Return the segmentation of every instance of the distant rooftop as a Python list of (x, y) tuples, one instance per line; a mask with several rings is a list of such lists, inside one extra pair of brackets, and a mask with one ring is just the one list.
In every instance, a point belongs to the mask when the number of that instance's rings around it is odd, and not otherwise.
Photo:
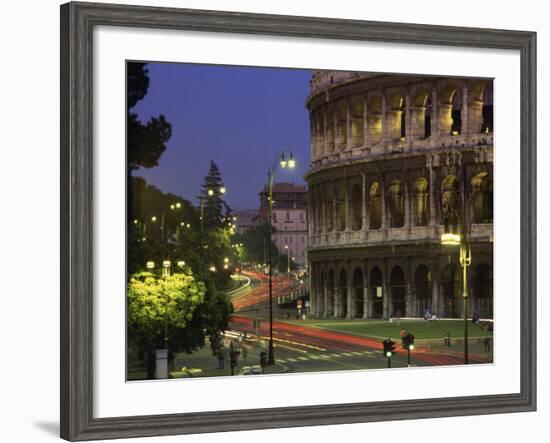
[[(307, 193), (307, 189), (306, 186), (300, 186), (293, 183), (283, 182), (273, 184), (272, 192), (275, 193)], [(267, 192), (267, 185), (265, 185), (260, 194)]]

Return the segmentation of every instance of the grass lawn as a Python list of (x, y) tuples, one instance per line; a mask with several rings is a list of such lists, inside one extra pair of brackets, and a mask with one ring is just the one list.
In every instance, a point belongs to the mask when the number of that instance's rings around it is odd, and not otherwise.
[[(464, 324), (462, 320), (444, 320), (428, 321), (420, 319), (418, 320), (407, 320), (390, 322), (385, 320), (349, 320), (345, 321), (325, 320), (317, 320), (295, 321), (289, 322), (298, 325), (306, 325), (322, 329), (342, 331), (372, 337), (381, 338), (390, 337), (396, 339), (400, 339), (399, 332), (402, 327), (414, 335), (416, 339), (442, 339), (448, 331), (452, 338), (463, 338)], [(486, 331), (480, 325), (475, 325), (470, 321), (468, 324), (469, 336), (473, 338), (477, 337), (492, 336), (492, 332)]]

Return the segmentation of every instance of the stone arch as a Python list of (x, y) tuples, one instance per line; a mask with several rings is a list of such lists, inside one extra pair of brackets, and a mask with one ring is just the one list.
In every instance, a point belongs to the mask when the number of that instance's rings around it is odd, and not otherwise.
[(327, 316), (334, 316), (335, 312), (335, 283), (334, 272), (332, 268), (328, 270), (327, 287), (327, 312), (324, 314)]
[(325, 289), (326, 282), (325, 279), (325, 272), (322, 268), (319, 273), (319, 279), (318, 290), (317, 294), (316, 307), (317, 315), (322, 316), (326, 316), (325, 308), (326, 304), (325, 303), (325, 296), (326, 298)]
[(445, 80), (440, 85), (438, 93), (440, 103), (439, 104), (439, 128), (442, 135), (460, 135), (462, 132), (461, 96), (460, 91), (459, 84), (452, 80)]
[(351, 101), (350, 105), (351, 117), (351, 147), (357, 147), (362, 146), (364, 142), (364, 100), (362, 96), (354, 96)]
[(336, 119), (334, 106), (327, 106), (325, 111), (326, 115), (326, 143), (325, 154), (329, 154), (334, 153), (335, 149), (335, 127), (334, 123)]
[(491, 267), (488, 264), (482, 263), (475, 266), (473, 271), (473, 297), (472, 310), (477, 312), (480, 318), (493, 318), (493, 275)]
[(431, 299), (432, 287), (432, 281), (431, 274), (427, 266), (423, 264), (417, 266), (414, 273), (414, 290), (416, 302), (416, 315), (420, 317), (424, 315), (428, 309), (432, 309)]
[(336, 194), (337, 202), (337, 227), (336, 225), (338, 231), (344, 231), (346, 228), (347, 219), (346, 218), (346, 195), (345, 182), (340, 180), (337, 184)]
[(429, 138), (431, 135), (431, 121), (432, 109), (430, 96), (430, 92), (426, 89), (420, 89), (414, 96), (412, 100), (411, 114), (413, 137), (423, 139)]
[(378, 266), (374, 266), (370, 271), (369, 275), (369, 279), (370, 295), (372, 301), (371, 318), (383, 318), (384, 314), (384, 305), (383, 282), (383, 276), (382, 272)]
[(397, 265), (393, 267), (390, 273), (390, 285), (392, 305), (391, 308), (391, 317), (402, 317), (406, 315), (406, 287), (405, 274), (403, 270), (400, 266)]
[(339, 317), (347, 317), (349, 308), (347, 294), (348, 296), (348, 289), (347, 274), (346, 269), (342, 268), (339, 273), (338, 284), (338, 294), (340, 310), (339, 308)]
[(491, 80), (486, 82), (483, 93), (482, 121), (481, 130), (482, 133), (493, 133), (493, 81)]
[(334, 191), (333, 186), (328, 185), (325, 191), (325, 229), (329, 232), (334, 231), (334, 206), (335, 202)]
[(380, 229), (382, 222), (382, 203), (381, 188), (379, 182), (372, 182), (369, 193), (369, 229)]
[(312, 144), (313, 146), (312, 158), (316, 159), (322, 157), (324, 153), (324, 148), (323, 144), (324, 140), (324, 134), (322, 126), (322, 120), (321, 116), (320, 111), (316, 110), (310, 114)]
[(405, 97), (403, 93), (399, 91), (389, 96), (387, 114), (386, 112), (387, 135), (390, 140), (398, 140), (406, 136), (406, 126)]
[(458, 233), (460, 213), (459, 194), (459, 183), (456, 177), (457, 176), (449, 175), (442, 180), (441, 205), (442, 223), (444, 226), (444, 232), (449, 232)]
[(460, 272), (457, 266), (449, 262), (443, 269), (441, 275), (441, 281), (443, 304), (441, 308), (442, 314), (439, 315), (451, 318), (456, 318), (461, 316), (461, 292), (462, 284)]
[(363, 272), (360, 267), (356, 267), (353, 273), (353, 290), (354, 312), (356, 318), (363, 318), (364, 308), (366, 301), (364, 295), (364, 283)]
[(382, 100), (380, 95), (374, 95), (370, 96), (369, 95), (367, 108), (368, 112), (367, 117), (367, 135), (369, 140), (374, 144), (379, 143), (382, 138)]
[(472, 219), (474, 223), (493, 223), (493, 193), (491, 181), (487, 172), (483, 171), (474, 175), (471, 180), (472, 194), (471, 199)]
[(356, 184), (352, 186), (351, 197), (351, 206), (352, 212), (351, 216), (352, 220), (352, 230), (356, 231), (362, 229), (362, 223), (363, 225), (362, 216), (362, 203), (363, 205), (362, 189), (360, 185)]
[(469, 120), (471, 121), (470, 130), (473, 133), (493, 133), (493, 80), (480, 79), (472, 82), (469, 86)]
[(347, 143), (347, 122), (348, 104), (346, 100), (340, 100), (336, 105), (335, 140), (335, 147), (336, 151), (342, 151), (346, 149)]
[(391, 228), (398, 228), (403, 227), (404, 223), (404, 189), (403, 185), (401, 181), (395, 178), (390, 184), (388, 188), (388, 206), (390, 217), (390, 224)]
[(413, 221), (415, 226), (428, 226), (429, 210), (429, 194), (428, 181), (423, 177), (417, 178), (413, 184)]

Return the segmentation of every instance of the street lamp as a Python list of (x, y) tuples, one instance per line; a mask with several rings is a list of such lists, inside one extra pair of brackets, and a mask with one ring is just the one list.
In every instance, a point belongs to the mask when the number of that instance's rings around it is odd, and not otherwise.
[(286, 245), (284, 246), (287, 252), (287, 279), (290, 283), (290, 250), (288, 246), (289, 245)]
[(275, 363), (273, 345), (273, 306), (272, 283), (272, 220), (273, 198), (273, 184), (274, 174), (279, 164), (283, 168), (287, 167), (291, 169), (295, 167), (295, 162), (291, 151), (279, 151), (275, 156), (272, 166), (268, 171), (268, 212), (267, 216), (268, 222), (268, 256), (269, 278), (269, 318), (270, 330), (268, 352), (267, 364), (271, 365)]
[(468, 268), (471, 264), (472, 259), (470, 242), (468, 237), (469, 231), (469, 214), (467, 214), (470, 204), (469, 199), (466, 203), (466, 197), (463, 195), (462, 227), (461, 225), (462, 235), (457, 233), (445, 232), (441, 235), (441, 244), (444, 246), (460, 246), (459, 253), (459, 262), (463, 271), (463, 294), (464, 345), (464, 364), (469, 364), (468, 331), (468, 301), (469, 297), (467, 284), (468, 280), (468, 276), (467, 272)]
[(163, 277), (165, 281), (165, 334), (164, 339), (165, 345), (165, 349), (168, 349), (168, 330), (167, 332), (168, 326), (168, 299), (167, 282), (170, 275), (170, 271), (171, 263), (169, 260), (163, 260)]

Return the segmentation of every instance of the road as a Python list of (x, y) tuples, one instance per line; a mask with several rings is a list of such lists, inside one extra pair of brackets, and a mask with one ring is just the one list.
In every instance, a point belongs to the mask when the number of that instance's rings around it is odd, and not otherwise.
[[(381, 341), (366, 337), (342, 332), (325, 330), (310, 326), (278, 320), (279, 310), (274, 314), (273, 333), (276, 362), (285, 366), (289, 372), (304, 372), (338, 370), (387, 368), (387, 358), (383, 355)], [(253, 283), (248, 290), (236, 294), (233, 300), (235, 314), (231, 317), (230, 326), (233, 331), (241, 334), (246, 333), (248, 348), (258, 352), (266, 346), (269, 335), (269, 323), (266, 316), (269, 297), (267, 276), (257, 273), (246, 273)], [(463, 354), (459, 351), (442, 348), (434, 349), (420, 347), (411, 352), (411, 366), (457, 365), (463, 363)], [(400, 343), (396, 343), (397, 351), (391, 359), (391, 367), (407, 367), (407, 350), (402, 349)], [(283, 295), (289, 291), (288, 279), (274, 276), (273, 293), (274, 297)], [(483, 354), (473, 343), (470, 355), (470, 363), (487, 363), (491, 361), (491, 355)], [(254, 318), (260, 318), (260, 327), (256, 330)]]

